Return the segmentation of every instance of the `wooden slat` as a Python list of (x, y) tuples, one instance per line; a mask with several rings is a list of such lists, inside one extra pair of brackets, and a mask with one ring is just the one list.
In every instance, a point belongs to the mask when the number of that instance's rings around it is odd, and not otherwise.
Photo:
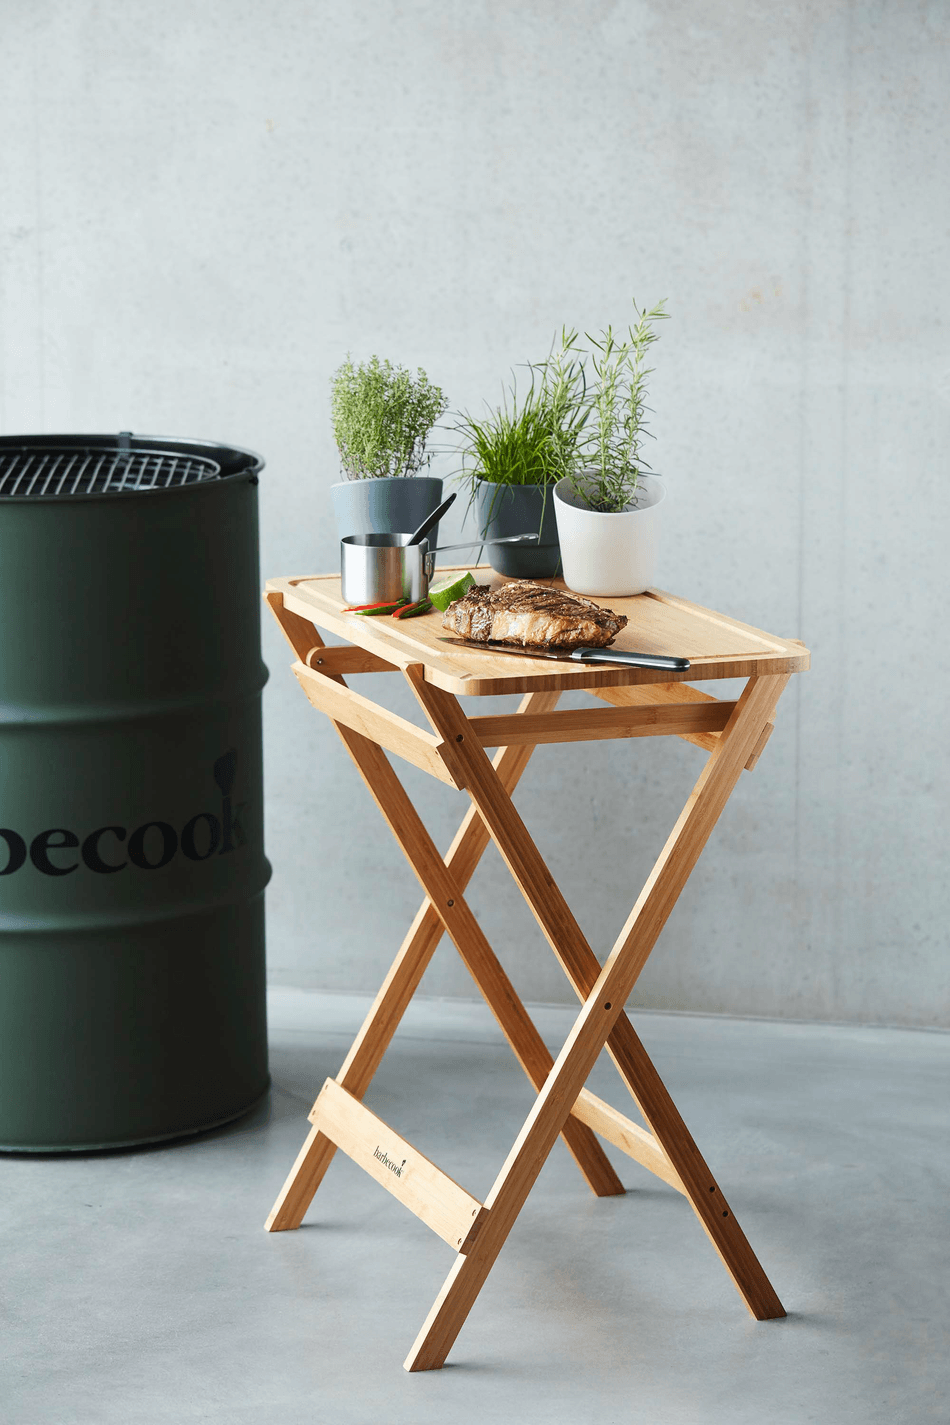
[(502, 715), (470, 718), (470, 724), (482, 746), (510, 745), (521, 741), (539, 744), (675, 735), (723, 729), (735, 706), (734, 702), (711, 700), (702, 704), (574, 709), (539, 715)]
[[(639, 707), (658, 704), (692, 702), (700, 703), (714, 701), (713, 696), (685, 683), (658, 683), (650, 685), (634, 685), (619, 687), (588, 689), (591, 695), (616, 707)], [(711, 752), (719, 740), (719, 731), (691, 733), (687, 732), (678, 734), (682, 739)]]
[(669, 682), (644, 685), (632, 685), (628, 688), (601, 688), (585, 690), (592, 696), (620, 706), (648, 706), (672, 703), (681, 704), (689, 702), (706, 703), (716, 701), (715, 696), (684, 682)]
[(375, 672), (395, 672), (400, 670), (395, 665), (372, 653), (359, 647), (350, 645), (328, 646), (322, 644), (309, 650), (307, 657), (301, 660), (309, 667), (317, 669), (327, 675), (348, 675)]
[(774, 729), (774, 723), (770, 722), (763, 728), (762, 732), (745, 764), (745, 770), (753, 770), (757, 763)]
[(321, 672), (298, 661), (292, 669), (312, 705), (328, 715), (335, 723), (345, 726), (410, 762), (445, 783), (457, 788), (462, 785), (448, 768), (447, 761), (454, 761), (454, 747), (446, 747), (442, 740), (339, 683), (332, 680)]
[(315, 1128), (324, 1135), (457, 1251), (465, 1251), (476, 1236), (485, 1214), (482, 1204), (336, 1082), (328, 1078), (309, 1116)]
[(601, 1136), (681, 1193), (685, 1193), (682, 1183), (666, 1154), (653, 1135), (611, 1106), (584, 1088), (578, 1097), (572, 1110), (572, 1115), (585, 1123)]
[[(591, 695), (616, 707), (640, 707), (654, 704), (715, 701), (711, 695), (689, 685), (671, 683), (648, 686), (642, 685), (614, 688), (590, 689)], [(677, 732), (682, 739), (710, 752), (717, 746), (721, 735), (719, 731)], [(774, 728), (774, 722), (766, 725), (757, 744), (745, 765), (745, 770), (753, 770)]]

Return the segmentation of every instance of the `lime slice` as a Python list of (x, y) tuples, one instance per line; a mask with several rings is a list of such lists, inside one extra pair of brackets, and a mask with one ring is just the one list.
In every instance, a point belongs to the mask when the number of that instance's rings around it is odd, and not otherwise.
[(451, 604), (464, 596), (468, 589), (475, 585), (476, 581), (470, 571), (463, 574), (456, 574), (449, 578), (429, 585), (428, 596), (435, 608), (444, 612)]

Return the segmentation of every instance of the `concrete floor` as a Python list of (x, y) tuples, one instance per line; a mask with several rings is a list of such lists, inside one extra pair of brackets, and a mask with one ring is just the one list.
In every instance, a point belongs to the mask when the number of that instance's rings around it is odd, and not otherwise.
[[(443, 1371), (409, 1376), (400, 1365), (452, 1261), (452, 1251), (339, 1154), (301, 1231), (268, 1236), (260, 1227), (306, 1132), (306, 1111), (325, 1075), (335, 1073), (366, 1005), (362, 998), (279, 990), (271, 998), (274, 1089), (269, 1104), (228, 1128), (176, 1144), (105, 1154), (1, 1157), (3, 1250), (0, 1416), (5, 1425), (300, 1425), (544, 1422), (664, 1425), (859, 1425), (950, 1420), (946, 1319), (950, 1235), (947, 1088), (950, 1036), (935, 1033), (641, 1014), (639, 1030), (790, 1313), (784, 1322), (753, 1322), (682, 1197), (610, 1149), (629, 1194), (595, 1201), (560, 1144), (552, 1155)], [(483, 1008), (456, 1001), (426, 1001), (412, 1007), (366, 1102), (474, 1193), (485, 1194), (531, 1102), (526, 1083)], [(546, 1039), (557, 1048), (574, 1016), (559, 1007), (536, 1013)], [(604, 1061), (590, 1086), (626, 1107), (612, 1068)]]

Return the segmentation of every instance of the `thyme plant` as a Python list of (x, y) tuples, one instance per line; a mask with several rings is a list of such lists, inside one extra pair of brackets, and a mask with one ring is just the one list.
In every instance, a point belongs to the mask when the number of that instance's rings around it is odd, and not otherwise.
[(366, 363), (356, 364), (348, 357), (334, 374), (331, 384), (332, 425), (345, 479), (414, 476), (429, 464), (431, 457), (424, 447), (433, 427), (449, 405), (441, 389), (430, 382), (421, 367), (414, 378), (408, 370), (373, 355)]

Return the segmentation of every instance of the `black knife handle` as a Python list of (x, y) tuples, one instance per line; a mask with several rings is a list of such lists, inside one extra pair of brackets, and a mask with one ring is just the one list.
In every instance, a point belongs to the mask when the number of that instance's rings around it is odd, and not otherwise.
[(607, 648), (581, 648), (574, 651), (572, 658), (577, 661), (588, 663), (597, 662), (608, 662), (638, 667), (663, 669), (673, 671), (683, 671), (690, 668), (689, 659), (678, 657), (636, 653)]

